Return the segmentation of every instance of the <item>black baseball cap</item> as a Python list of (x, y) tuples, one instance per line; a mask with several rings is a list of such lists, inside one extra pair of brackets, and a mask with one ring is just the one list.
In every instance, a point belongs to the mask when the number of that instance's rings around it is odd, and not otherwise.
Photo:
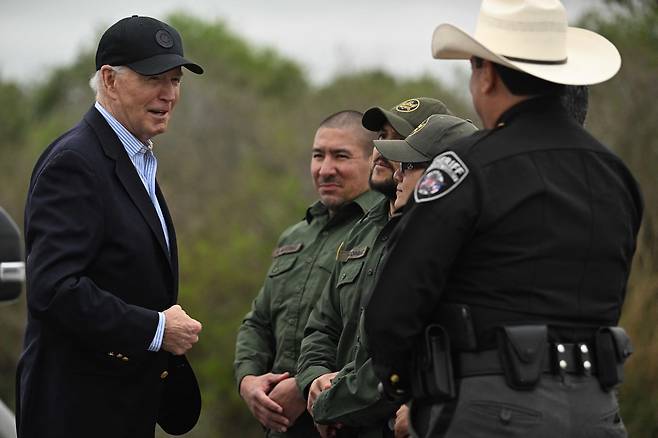
[(447, 149), (449, 145), (459, 139), (473, 134), (477, 129), (470, 120), (466, 120), (450, 115), (435, 115), (428, 117), (425, 121), (421, 122), (413, 132), (403, 140), (374, 140), (374, 145), (386, 159), (401, 162), (424, 162), (431, 161), (436, 156)]
[(120, 66), (124, 65), (143, 75), (157, 75), (177, 67), (183, 66), (194, 73), (199, 74), (203, 73), (202, 67), (184, 58), (182, 40), (179, 33), (171, 26), (154, 18), (134, 15), (120, 20), (105, 31), (100, 40), (96, 54), (96, 71), (104, 65)]
[(364, 114), (362, 118), (362, 125), (367, 129), (371, 131), (379, 131), (387, 121), (402, 137), (407, 137), (419, 124), (428, 118), (431, 114), (452, 114), (443, 102), (436, 99), (425, 97), (418, 97), (405, 100), (389, 110), (379, 107), (373, 107), (368, 109)]

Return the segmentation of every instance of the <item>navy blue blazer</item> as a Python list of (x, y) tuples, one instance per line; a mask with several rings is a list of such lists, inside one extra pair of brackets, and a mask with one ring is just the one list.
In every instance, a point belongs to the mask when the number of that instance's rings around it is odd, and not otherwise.
[(156, 182), (156, 193), (168, 228), (170, 246), (168, 250), (157, 214), (141, 180), (117, 136), (99, 112), (93, 106), (78, 125), (54, 141), (42, 154), (35, 166), (30, 183), (25, 212), (25, 228), (28, 317), (24, 348), (17, 373), (17, 427), (20, 438), (69, 437), (152, 437), (156, 421), (172, 433), (183, 433), (197, 422), (200, 406), (200, 396), (196, 379), (184, 356), (176, 357), (166, 352), (147, 352), (158, 325), (158, 313), (176, 303), (178, 290), (178, 267), (175, 231), (166, 203)]

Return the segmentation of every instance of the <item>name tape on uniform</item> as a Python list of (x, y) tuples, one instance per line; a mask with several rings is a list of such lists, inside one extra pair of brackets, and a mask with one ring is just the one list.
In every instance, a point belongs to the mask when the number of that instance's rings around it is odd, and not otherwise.
[(424, 174), (417, 183), (414, 193), (415, 202), (419, 203), (432, 201), (440, 198), (446, 195), (456, 188), (465, 178), (469, 172), (468, 168), (455, 152), (449, 151), (441, 154), (434, 159)]
[(290, 254), (298, 252), (303, 248), (303, 244), (301, 243), (297, 243), (295, 244), (291, 244), (278, 247), (272, 251), (272, 257), (275, 258), (283, 255)]
[(348, 261), (352, 259), (358, 259), (363, 257), (367, 254), (368, 246), (360, 247), (349, 250), (343, 250), (339, 248), (336, 259), (337, 261), (344, 262)]

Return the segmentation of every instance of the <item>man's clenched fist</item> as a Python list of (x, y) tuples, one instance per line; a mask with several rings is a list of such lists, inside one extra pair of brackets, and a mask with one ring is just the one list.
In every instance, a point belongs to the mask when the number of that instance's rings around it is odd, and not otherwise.
[(166, 317), (162, 349), (176, 355), (183, 355), (199, 340), (198, 335), (202, 328), (201, 323), (188, 316), (186, 312), (182, 309), (180, 305), (175, 305), (164, 311), (165, 319)]

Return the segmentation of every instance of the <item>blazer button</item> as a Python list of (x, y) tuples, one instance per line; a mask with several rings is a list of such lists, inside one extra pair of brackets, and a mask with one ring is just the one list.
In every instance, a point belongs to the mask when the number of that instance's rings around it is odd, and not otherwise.
[(165, 379), (168, 377), (168, 371), (166, 370), (164, 371), (160, 374), (160, 378), (164, 380)]

